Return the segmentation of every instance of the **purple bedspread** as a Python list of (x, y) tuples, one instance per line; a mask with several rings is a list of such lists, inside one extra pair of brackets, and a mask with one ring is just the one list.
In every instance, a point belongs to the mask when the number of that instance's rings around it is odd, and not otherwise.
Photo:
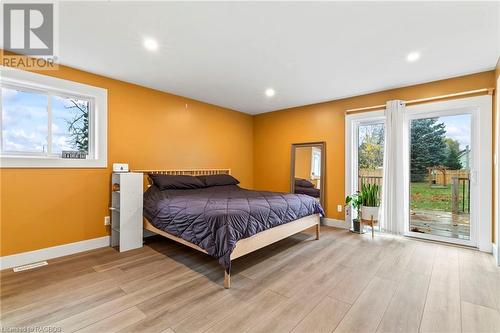
[(295, 193), (298, 194), (305, 194), (311, 196), (315, 198), (320, 198), (320, 191), (319, 189), (307, 187), (295, 186)]
[(231, 268), (230, 256), (238, 240), (247, 238), (267, 229), (313, 214), (324, 214), (322, 207), (314, 198), (307, 195), (245, 190), (236, 185), (229, 185), (187, 190), (165, 190), (161, 191), (155, 186), (151, 186), (144, 194), (144, 215), (155, 227), (195, 244), (207, 251), (209, 255), (216, 257), (229, 274)]

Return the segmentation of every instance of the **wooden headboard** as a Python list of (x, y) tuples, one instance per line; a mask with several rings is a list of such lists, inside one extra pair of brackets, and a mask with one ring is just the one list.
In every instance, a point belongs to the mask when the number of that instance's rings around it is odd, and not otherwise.
[(175, 170), (174, 168), (170, 170), (131, 170), (134, 172), (140, 172), (146, 175), (150, 173), (154, 174), (177, 175), (189, 175), (196, 176), (207, 175), (226, 174), (231, 175), (231, 169), (179, 169)]
[(231, 169), (171, 169), (169, 170), (132, 170), (132, 172), (139, 172), (144, 174), (144, 187), (145, 189), (152, 185), (152, 181), (148, 175), (149, 174), (153, 174), (176, 175), (185, 175), (200, 176), (207, 175), (226, 174), (231, 175)]

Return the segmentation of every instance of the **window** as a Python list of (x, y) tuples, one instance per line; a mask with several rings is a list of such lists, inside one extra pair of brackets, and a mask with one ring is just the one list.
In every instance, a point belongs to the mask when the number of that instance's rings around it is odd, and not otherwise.
[(321, 149), (313, 147), (312, 150), (311, 159), (312, 157), (311, 166), (311, 177), (312, 179), (316, 179), (320, 177), (321, 175)]
[(107, 121), (107, 94), (106, 90), (82, 84), (41, 75), (2, 67), (2, 74), (0, 104), (1, 116), (0, 120), (1, 128), (0, 144), (1, 162), (1, 167), (107, 167), (107, 137), (106, 133)]

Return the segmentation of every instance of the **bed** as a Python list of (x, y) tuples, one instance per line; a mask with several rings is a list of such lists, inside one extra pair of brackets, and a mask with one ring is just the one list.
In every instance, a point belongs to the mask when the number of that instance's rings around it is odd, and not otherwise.
[[(224, 269), (224, 288), (230, 288), (231, 263), (235, 259), (304, 230), (316, 226), (316, 239), (320, 236), (319, 227), (320, 217), (324, 212), (318, 201), (308, 195), (246, 190), (238, 186), (238, 181), (231, 177), (229, 169), (211, 169), (207, 170), (139, 170), (148, 176), (148, 185), (144, 195), (144, 228), (152, 232), (178, 242), (216, 258)], [(162, 179), (188, 179), (189, 187), (163, 187)], [(199, 186), (195, 178), (201, 179), (204, 184)], [(221, 178), (226, 181), (213, 181)]]
[(305, 194), (311, 196), (315, 198), (320, 198), (320, 189), (315, 188), (315, 186), (312, 182), (305, 179), (297, 178), (295, 180), (294, 193), (299, 194)]

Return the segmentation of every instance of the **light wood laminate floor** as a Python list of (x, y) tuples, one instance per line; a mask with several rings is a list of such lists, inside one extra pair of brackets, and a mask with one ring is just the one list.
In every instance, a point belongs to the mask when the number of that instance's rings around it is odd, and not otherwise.
[(108, 247), (49, 261), (50, 265), (14, 274), (11, 270), (1, 272), (1, 327), (49, 326), (69, 332), (284, 332), (500, 332), (500, 269), (495, 266), (491, 255), (471, 250), (395, 237), (356, 235), (340, 229), (323, 227), (320, 241), (314, 240), (313, 230), (289, 238), (235, 261), (233, 265), (232, 287), (228, 291), (222, 287), (223, 271), (216, 261), (205, 255), (160, 237), (151, 237), (143, 248), (123, 253)]

